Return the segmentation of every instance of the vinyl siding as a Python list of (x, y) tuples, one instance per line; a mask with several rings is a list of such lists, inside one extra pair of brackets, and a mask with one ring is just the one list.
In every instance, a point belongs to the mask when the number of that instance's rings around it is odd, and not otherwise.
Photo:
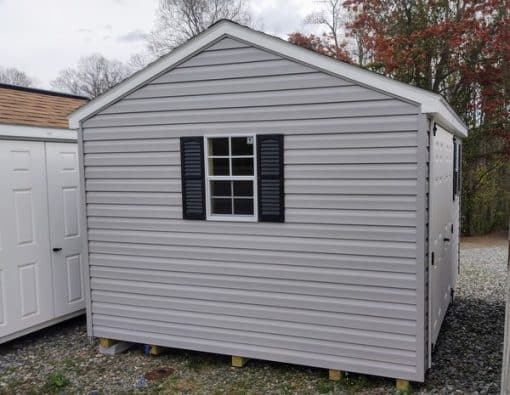
[[(280, 361), (420, 381), (424, 374), (417, 361), (423, 357), (423, 320), (417, 307), (424, 295), (418, 293), (417, 240), (418, 107), (400, 100), (234, 40), (225, 38), (85, 121), (82, 129), (93, 335), (131, 341)], [(182, 220), (179, 137), (223, 133), (284, 134), (285, 223), (258, 223), (191, 221)]]

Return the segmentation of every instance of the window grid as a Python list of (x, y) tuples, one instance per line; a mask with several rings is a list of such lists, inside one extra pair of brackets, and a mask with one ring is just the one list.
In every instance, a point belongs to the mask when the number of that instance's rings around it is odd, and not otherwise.
[[(256, 221), (258, 216), (257, 209), (257, 192), (256, 179), (257, 175), (256, 156), (256, 135), (219, 135), (217, 136), (208, 136), (204, 137), (205, 142), (204, 157), (205, 155), (206, 175), (207, 179), (206, 186), (206, 208), (208, 220), (239, 221)], [(252, 138), (252, 155), (232, 155), (232, 139), (237, 137)], [(252, 159), (253, 175), (233, 175), (233, 159), (246, 158)], [(228, 155), (210, 155), (210, 140), (216, 138), (228, 138)], [(214, 214), (212, 211), (212, 198), (229, 198), (231, 201), (231, 214)], [(228, 159), (228, 164), (229, 168), (228, 175), (211, 175), (210, 159)], [(253, 200), (253, 215), (241, 214), (235, 214), (235, 203), (236, 199)], [(230, 196), (213, 195), (211, 189), (212, 181), (230, 181)], [(236, 196), (234, 190), (234, 181), (252, 181), (252, 196)]]

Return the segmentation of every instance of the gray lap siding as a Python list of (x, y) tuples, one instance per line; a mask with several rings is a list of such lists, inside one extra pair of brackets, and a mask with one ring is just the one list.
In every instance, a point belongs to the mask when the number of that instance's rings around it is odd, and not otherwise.
[[(419, 107), (230, 39), (224, 39), (84, 122), (82, 131), (83, 141), (93, 335), (149, 343), (402, 378), (422, 380), (423, 368), (416, 360), (423, 359), (423, 318), (417, 306), (422, 298), (416, 250), (421, 241), (417, 235), (418, 135)], [(284, 134), (285, 223), (257, 223), (190, 221), (182, 220), (179, 138), (185, 136), (210, 135), (223, 133)]]

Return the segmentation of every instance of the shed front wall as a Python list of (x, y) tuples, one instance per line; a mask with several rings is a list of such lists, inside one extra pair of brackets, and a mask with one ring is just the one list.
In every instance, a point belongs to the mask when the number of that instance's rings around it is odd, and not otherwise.
[[(416, 227), (417, 207), (423, 201), (417, 197), (418, 169), (418, 107), (229, 38), (225, 38), (85, 121), (81, 132), (85, 181), (91, 299), (92, 335), (130, 341), (258, 358), (413, 380), (423, 380), (424, 369), (423, 288), (423, 259), (417, 263), (417, 243), (424, 242)], [(284, 133), (285, 197), (285, 223), (255, 223), (182, 220), (179, 137), (228, 134)]]

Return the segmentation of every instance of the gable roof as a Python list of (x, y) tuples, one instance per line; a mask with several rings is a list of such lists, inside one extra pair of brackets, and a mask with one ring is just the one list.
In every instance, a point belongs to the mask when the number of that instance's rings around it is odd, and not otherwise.
[(348, 64), (295, 45), (281, 39), (252, 29), (227, 20), (221, 20), (203, 32), (146, 67), (74, 112), (69, 117), (70, 127), (74, 129), (80, 127), (80, 122), (90, 117), (110, 104), (116, 101), (195, 54), (205, 47), (225, 37), (230, 37), (278, 54), (289, 59), (308, 65), (337, 76), (380, 91), (401, 99), (419, 104), (422, 112), (433, 116), (436, 121), (452, 132), (462, 137), (467, 137), (467, 127), (445, 100), (440, 95), (389, 78), (354, 65)]
[(0, 84), (0, 124), (6, 124), (25, 125), (58, 128), (68, 128), (68, 123), (67, 116), (73, 111), (87, 102), (87, 98), (68, 94), (6, 84)]

